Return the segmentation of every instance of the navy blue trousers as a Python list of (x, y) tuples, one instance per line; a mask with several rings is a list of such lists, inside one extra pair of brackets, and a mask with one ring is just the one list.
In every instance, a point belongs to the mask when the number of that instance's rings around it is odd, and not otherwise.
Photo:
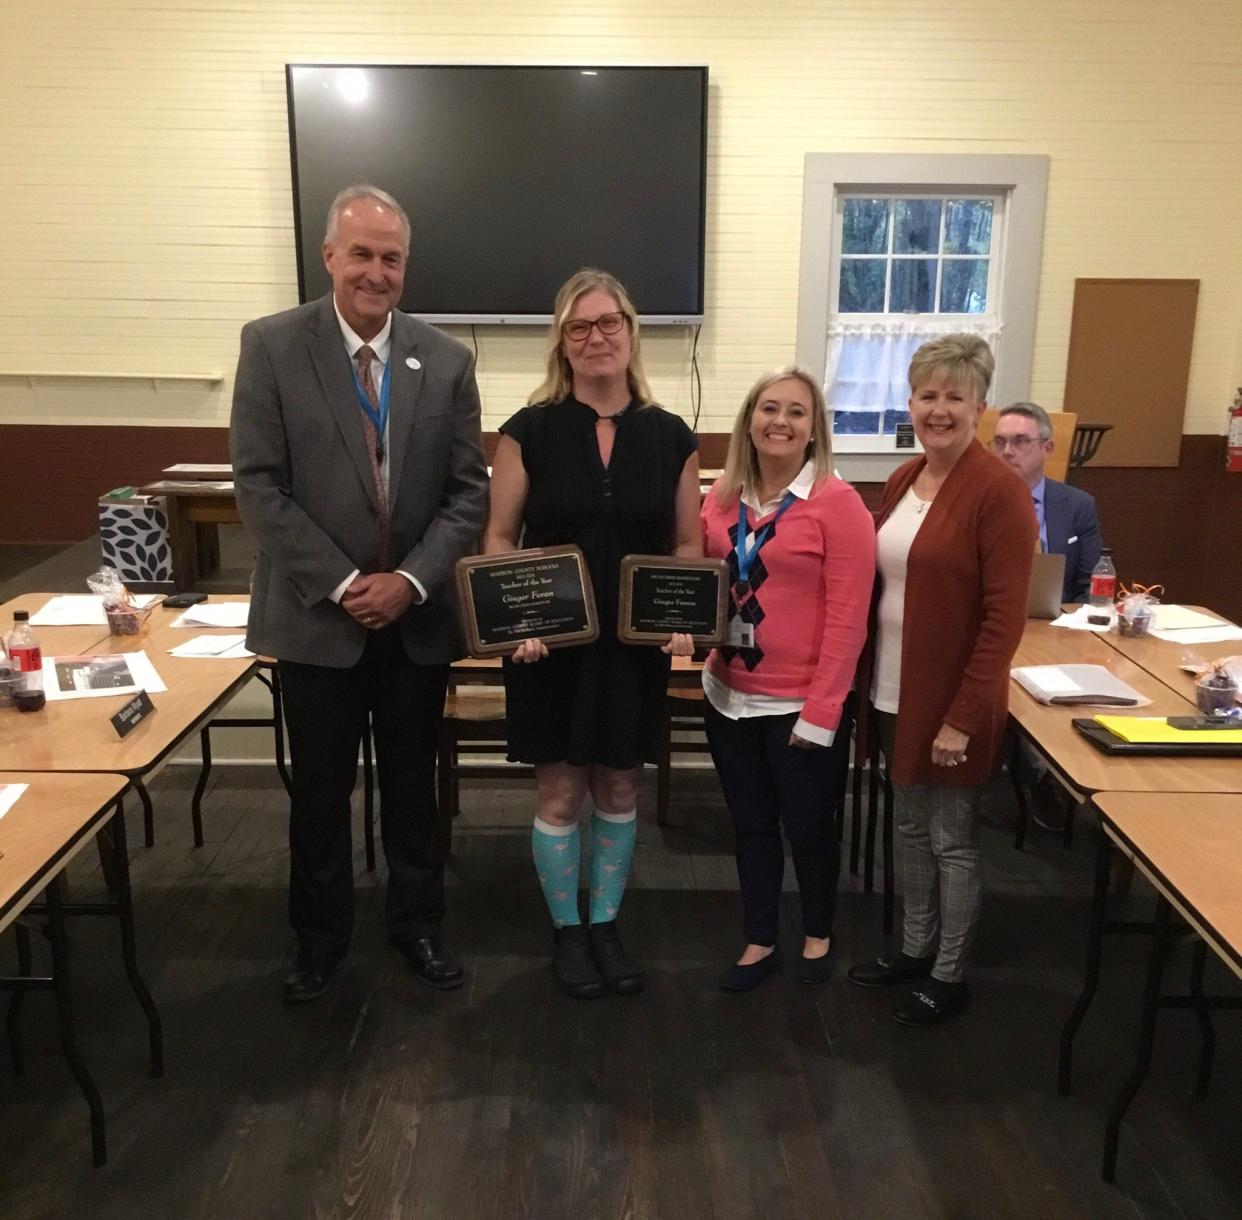
[(737, 869), (744, 911), (744, 932), (747, 943), (773, 946), (777, 941), (779, 904), (784, 867), (783, 831), (789, 842), (801, 898), (804, 935), (817, 938), (831, 937), (835, 912), (840, 856), (834, 813), (843, 750), (848, 757), (851, 724), (844, 718), (831, 747), (804, 749), (788, 744), (798, 714), (732, 720), (718, 713), (707, 701), (705, 707), (707, 738), (735, 829)]

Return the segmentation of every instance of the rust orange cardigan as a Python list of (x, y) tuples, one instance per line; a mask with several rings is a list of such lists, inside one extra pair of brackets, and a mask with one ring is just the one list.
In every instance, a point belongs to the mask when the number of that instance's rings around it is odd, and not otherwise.
[[(974, 787), (992, 773), (1006, 724), (1010, 665), (1025, 625), (1032, 557), (1038, 530), (1031, 497), (1024, 480), (976, 441), (958, 460), (933, 501), (910, 549), (906, 582), (900, 688), (892, 777), (898, 784), (935, 783)], [(969, 735), (967, 761), (951, 769), (931, 763), (931, 745), (943, 722)], [(901, 501), (926, 462), (922, 456), (900, 467), (888, 478), (876, 519), (878, 529)], [(871, 648), (858, 691), (870, 697)]]

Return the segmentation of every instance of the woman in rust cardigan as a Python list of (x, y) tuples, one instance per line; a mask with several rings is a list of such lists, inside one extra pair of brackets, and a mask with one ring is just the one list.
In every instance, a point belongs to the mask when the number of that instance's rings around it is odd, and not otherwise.
[(872, 641), (870, 693), (894, 789), (904, 913), (902, 951), (852, 967), (848, 978), (860, 986), (917, 984), (893, 1015), (904, 1025), (930, 1025), (958, 1013), (969, 1001), (965, 973), (980, 908), (982, 887), (977, 835), (977, 794), (994, 767), (1006, 721), (1009, 667), (1024, 628), (1031, 560), (1038, 532), (1031, 499), (1023, 481), (979, 444), (974, 435), (984, 408), (994, 366), (991, 350), (977, 335), (945, 335), (918, 348), (909, 370), (911, 418), (925, 455), (900, 467), (887, 482), (877, 518), (878, 599)]

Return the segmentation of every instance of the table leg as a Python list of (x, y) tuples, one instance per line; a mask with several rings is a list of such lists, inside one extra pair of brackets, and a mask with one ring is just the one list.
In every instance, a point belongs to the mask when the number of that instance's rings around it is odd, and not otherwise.
[(201, 762), (200, 771), (192, 797), (191, 804), (193, 839), (195, 847), (203, 847), (204, 841), (201, 801), (205, 791), (212, 765), (210, 730), (210, 723), (200, 730), (200, 752)]
[(1102, 1172), (1103, 1180), (1112, 1184), (1115, 1179), (1120, 1123), (1149, 1070), (1162, 985), (1163, 964), (1170, 921), (1170, 905), (1163, 895), (1158, 895), (1156, 914), (1144, 996), (1138, 1048), (1134, 1069), (1120, 1091), (1106, 1122)]
[(1202, 1096), (1206, 1094), (1214, 1059), (1215, 1039), (1209, 1006), (1204, 997), (1203, 984), (1207, 945), (1200, 938), (1194, 946), (1189, 984), (1190, 997), (1197, 1016), (1201, 1037), (1201, 1048), (1195, 1088), (1196, 1096)]
[(1022, 756), (1022, 740), (1016, 731), (1011, 729), (1012, 745), (1008, 769), (1018, 808), (1018, 816), (1015, 837), (1015, 848), (1019, 851), (1023, 850), (1029, 815), (1029, 809), (1026, 789), (1021, 778)]
[(61, 1046), (74, 1076), (87, 1102), (90, 1118), (93, 1164), (98, 1168), (106, 1163), (106, 1132), (102, 1100), (78, 1049), (74, 1029), (68, 971), (68, 956), (62, 895), (63, 871), (53, 878), (47, 887), (46, 896), (53, 961), (53, 981), (57, 1004), (57, 1014)]
[(163, 1053), (162, 1024), (158, 1011), (138, 970), (137, 961), (126, 833), (121, 802), (117, 802), (115, 816), (110, 820), (113, 831), (118, 873), (117, 882), (117, 905), (120, 922), (123, 958), (127, 977), (148, 1021), (151, 1064), (151, 1076), (157, 1078), (163, 1075)]
[[(25, 988), (17, 987), (10, 999), (6, 1014), (6, 1025), (13, 1075), (23, 1077), (25, 1069), (24, 1055), (20, 1037), (19, 1022), (25, 996)], [(29, 929), (19, 922), (13, 925), (16, 937), (19, 976), (25, 978), (31, 976), (33, 968), (30, 944)]]
[(1089, 929), (1088, 949), (1082, 990), (1063, 1028), (1060, 1043), (1058, 1082), (1058, 1092), (1067, 1097), (1071, 1090), (1072, 1056), (1073, 1040), (1095, 995), (1099, 979), (1110, 872), (1111, 852), (1110, 840), (1102, 828), (1097, 827), (1098, 841), (1094, 893)]

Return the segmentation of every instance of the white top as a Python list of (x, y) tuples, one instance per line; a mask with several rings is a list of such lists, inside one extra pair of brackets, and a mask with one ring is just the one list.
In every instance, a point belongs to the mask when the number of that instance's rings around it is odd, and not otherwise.
[(871, 695), (873, 705), (878, 710), (894, 714), (898, 711), (907, 565), (910, 548), (922, 524), (931, 502), (919, 499), (911, 488), (892, 512), (877, 534), (877, 568), (882, 580), (882, 590), (877, 612), (877, 643)]
[[(801, 712), (805, 700), (738, 691), (718, 681), (705, 666), (702, 672), (702, 685), (705, 696), (717, 712), (732, 720), (762, 716), (777, 716)], [(753, 526), (775, 511), (787, 493), (792, 493), (797, 499), (806, 500), (814, 488), (815, 476), (813, 462), (807, 461), (790, 484), (765, 503), (758, 503), (755, 488), (743, 487), (741, 499), (750, 511), (749, 522)], [(823, 746), (831, 746), (836, 732), (798, 719), (792, 730), (801, 739)], [(752, 547), (755, 531), (752, 527), (745, 544)]]

